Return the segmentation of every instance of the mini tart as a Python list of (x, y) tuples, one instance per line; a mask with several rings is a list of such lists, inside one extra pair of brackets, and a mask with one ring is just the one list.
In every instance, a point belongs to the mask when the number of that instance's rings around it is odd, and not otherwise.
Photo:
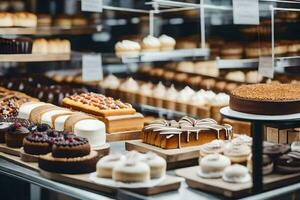
[(0, 122), (0, 143), (5, 143), (5, 134), (9, 129), (12, 125), (14, 123), (8, 122)]
[(236, 111), (254, 114), (277, 115), (292, 114), (300, 112), (300, 85), (294, 84), (253, 84), (251, 85), (244, 85), (240, 86), (232, 91), (230, 97), (230, 101), (229, 105), (231, 109)]
[(251, 148), (245, 144), (243, 144), (237, 145), (233, 143), (230, 143), (226, 145), (224, 149), (224, 155), (228, 157), (232, 161), (230, 162), (237, 163), (244, 163), (248, 160), (247, 159), (251, 152)]
[[(271, 174), (274, 168), (274, 165), (272, 160), (269, 156), (264, 154), (263, 157), (263, 163), (262, 161), (263, 169), (263, 175), (266, 175)], [(247, 167), (250, 173), (252, 173), (252, 155), (250, 155), (247, 160)]]
[(226, 168), (225, 169), (222, 178), (225, 182), (236, 183), (242, 183), (249, 182), (251, 179), (250, 175), (248, 171), (247, 167), (238, 164), (234, 164), (234, 165), (229, 166)]
[(41, 169), (52, 172), (58, 173), (75, 174), (86, 173), (90, 173), (96, 171), (96, 164), (98, 159), (98, 155), (96, 151), (92, 151), (87, 155), (82, 157), (68, 158), (56, 158), (52, 156), (52, 153), (48, 153), (48, 154), (40, 156), (38, 160), (38, 164)]
[(231, 162), (229, 158), (225, 156), (218, 154), (210, 154), (212, 155), (208, 155), (199, 160), (199, 164), (200, 166), (198, 174), (203, 178), (217, 178), (221, 177), (225, 168), (231, 165)]
[(122, 155), (118, 154), (110, 154), (112, 155), (108, 155), (102, 158), (97, 162), (96, 169), (97, 175), (98, 177), (107, 178), (112, 178), (112, 173), (113, 169), (116, 165), (121, 163), (124, 159), (123, 159)]
[(91, 148), (86, 138), (84, 138), (69, 134), (65, 134), (64, 139), (65, 140), (55, 141), (52, 147), (52, 156), (56, 158), (72, 158), (85, 156), (89, 154), (90, 154)]
[(276, 171), (287, 174), (291, 173), (295, 173), (300, 172), (300, 152), (294, 151), (293, 151), (279, 157), (276, 163)]
[(143, 161), (149, 165), (150, 169), (150, 173), (151, 179), (155, 178), (159, 178), (164, 176), (166, 172), (166, 163), (165, 159), (164, 159), (156, 154), (151, 152), (148, 152), (145, 156)]
[(134, 160), (129, 159), (124, 162), (122, 162), (118, 164), (113, 168), (113, 172), (112, 176), (113, 180), (123, 182), (145, 182), (150, 180), (150, 167), (145, 163), (140, 161)]
[(13, 124), (5, 135), (5, 141), (7, 146), (13, 148), (21, 148), (23, 143), (23, 139), (28, 135), (30, 131), (25, 127), (23, 126), (19, 123), (14, 123), (16, 124)]
[(207, 155), (214, 154), (222, 154), (224, 150), (224, 141), (222, 140), (213, 140), (212, 142), (208, 143), (205, 144), (200, 147), (200, 157), (203, 157)]

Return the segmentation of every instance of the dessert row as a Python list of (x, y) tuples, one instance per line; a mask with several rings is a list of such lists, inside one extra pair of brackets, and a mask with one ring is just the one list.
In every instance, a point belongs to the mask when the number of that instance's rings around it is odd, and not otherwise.
[(4, 87), (8, 89), (22, 92), (30, 96), (35, 97), (44, 102), (51, 103), (57, 105), (61, 105), (63, 98), (69, 95), (78, 94), (88, 91), (84, 88), (81, 88), (76, 86), (63, 84), (60, 84), (44, 76), (26, 75), (18, 76), (0, 77), (0, 86)]
[(50, 40), (43, 39), (37, 39), (33, 40), (29, 38), (17, 38), (13, 39), (7, 38), (0, 38), (0, 54), (28, 54), (32, 53), (37, 54), (53, 54), (66, 53), (70, 53), (71, 51), (71, 45), (69, 40), (61, 39), (48, 39)]
[(224, 93), (219, 93), (217, 94), (212, 91), (208, 90), (203, 90), (195, 91), (187, 86), (180, 90), (177, 90), (172, 84), (171, 87), (167, 87), (160, 82), (157, 84), (153, 84), (149, 82), (136, 81), (131, 78), (124, 80), (119, 79), (113, 75), (109, 75), (100, 83), (100, 87), (104, 90), (105, 94), (119, 98), (123, 99), (129, 102), (142, 104), (174, 110), (182, 112), (187, 113), (193, 116), (210, 117), (214, 111), (215, 108), (219, 108), (228, 105), (229, 101), (229, 96)]
[(21, 12), (13, 13), (4, 12), (0, 13), (0, 27), (36, 27), (37, 25), (37, 17), (35, 14), (28, 12)]
[(116, 42), (115, 49), (116, 55), (120, 57), (125, 56), (134, 57), (138, 56), (141, 52), (151, 52), (168, 51), (172, 50), (175, 48), (176, 42), (172, 37), (166, 35), (162, 35), (158, 38), (154, 37), (155, 36), (148, 35), (147, 37), (143, 38), (142, 42), (140, 43), (134, 41), (126, 40), (121, 41), (117, 43)]

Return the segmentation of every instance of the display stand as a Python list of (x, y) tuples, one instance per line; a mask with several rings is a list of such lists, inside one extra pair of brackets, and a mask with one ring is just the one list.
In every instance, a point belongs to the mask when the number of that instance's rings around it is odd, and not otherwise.
[(228, 107), (225, 107), (220, 110), (222, 116), (232, 119), (244, 121), (248, 121), (252, 123), (252, 127), (251, 130), (253, 139), (252, 150), (253, 154), (252, 158), (253, 166), (252, 180), (253, 184), (252, 193), (256, 194), (262, 192), (263, 186), (262, 164), (263, 142), (264, 125), (274, 123), (278, 124), (291, 125), (300, 125), (300, 113), (288, 115), (259, 115), (243, 113), (232, 110)]

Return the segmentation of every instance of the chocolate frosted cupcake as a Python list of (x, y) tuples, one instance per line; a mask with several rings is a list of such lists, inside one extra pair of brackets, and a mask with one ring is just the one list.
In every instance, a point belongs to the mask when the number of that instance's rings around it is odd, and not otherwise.
[(58, 158), (69, 158), (80, 157), (88, 155), (90, 152), (90, 144), (89, 144), (87, 139), (70, 134), (65, 134), (64, 136), (64, 140), (54, 142), (52, 149), (52, 156)]
[(279, 144), (276, 144), (272, 145), (264, 145), (263, 149), (263, 153), (269, 156), (270, 156), (270, 158), (274, 161), (276, 161), (278, 157), (288, 152), (289, 150), (290, 152), (290, 146), (288, 145)]
[(30, 131), (24, 126), (20, 123), (14, 123), (9, 129), (5, 135), (5, 141), (7, 146), (13, 148), (18, 148), (22, 147), (23, 141), (24, 138), (28, 135)]
[(24, 138), (23, 143), (23, 148), (25, 153), (35, 155), (43, 155), (48, 153), (51, 152), (52, 146), (53, 143), (57, 141), (62, 140), (64, 139), (62, 133), (51, 129), (50, 128), (47, 124), (41, 124), (36, 126), (34, 131)]
[(0, 38), (0, 54), (30, 54), (32, 51), (32, 40), (29, 38), (20, 38), (12, 39)]

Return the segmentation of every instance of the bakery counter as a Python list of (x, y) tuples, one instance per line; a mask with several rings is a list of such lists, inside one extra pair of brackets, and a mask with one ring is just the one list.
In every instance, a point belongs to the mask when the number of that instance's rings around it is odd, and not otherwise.
[[(22, 180), (30, 184), (38, 186), (49, 190), (55, 192), (69, 196), (75, 199), (85, 199), (89, 200), (98, 199), (128, 199), (149, 199), (163, 200), (167, 199), (178, 200), (188, 199), (211, 200), (218, 200), (225, 199), (224, 197), (207, 193), (197, 190), (188, 187), (186, 183), (182, 182), (181, 186), (178, 191), (174, 191), (150, 196), (146, 196), (138, 194), (124, 190), (119, 190), (114, 194), (107, 194), (71, 186), (71, 185), (64, 184), (47, 179), (40, 176), (38, 172), (31, 170), (8, 161), (0, 157), (0, 174), (5, 175), (13, 179)], [(274, 190), (245, 198), (243, 199), (248, 200), (253, 200), (278, 198), (280, 196), (284, 196), (283, 199), (289, 199), (288, 195), (296, 191), (300, 191), (300, 183), (295, 184), (291, 185), (285, 187)], [(124, 142), (112, 142), (111, 145), (111, 152), (125, 151)], [(167, 173), (171, 175), (175, 174), (174, 170), (169, 170)], [(36, 192), (35, 196), (39, 195), (40, 191), (38, 190), (34, 192)]]

